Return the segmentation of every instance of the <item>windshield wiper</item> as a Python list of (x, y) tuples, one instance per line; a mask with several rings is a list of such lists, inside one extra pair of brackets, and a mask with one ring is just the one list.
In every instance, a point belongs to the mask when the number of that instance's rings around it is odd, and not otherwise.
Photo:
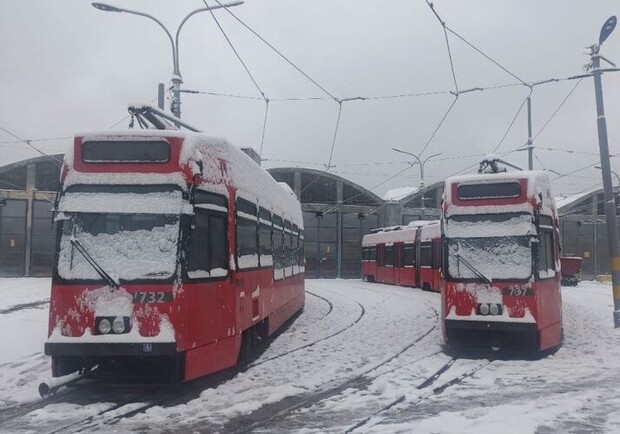
[(475, 267), (468, 261), (463, 258), (459, 253), (455, 253), (454, 255), (458, 260), (463, 262), (476, 276), (480, 278), (488, 284), (492, 284), (492, 279), (491, 279), (486, 276)]
[(104, 280), (107, 281), (108, 285), (113, 288), (119, 288), (120, 284), (108, 273), (99, 265), (85, 249), (80, 242), (73, 237), (71, 237), (70, 240), (71, 244), (75, 247), (77, 251), (81, 253), (87, 261)]

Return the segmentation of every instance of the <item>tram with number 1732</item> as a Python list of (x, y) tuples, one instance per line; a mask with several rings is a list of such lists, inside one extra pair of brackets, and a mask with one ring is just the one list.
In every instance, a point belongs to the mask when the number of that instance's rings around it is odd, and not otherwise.
[(289, 186), (277, 182), (245, 153), (225, 140), (201, 134), (169, 130), (89, 133), (76, 135), (72, 151), (66, 154), (55, 211), (58, 233), (49, 316), (49, 335), (44, 352), (52, 358), (52, 376), (57, 377), (76, 372), (112, 375), (117, 373), (160, 377), (174, 381), (187, 381), (237, 364), (240, 353), (252, 351), (304, 307), (304, 234), (300, 204)]

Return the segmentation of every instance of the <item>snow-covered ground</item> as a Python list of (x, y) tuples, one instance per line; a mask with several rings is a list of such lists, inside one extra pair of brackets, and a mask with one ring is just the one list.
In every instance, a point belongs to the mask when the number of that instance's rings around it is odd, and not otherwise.
[(247, 369), (221, 381), (171, 389), (132, 395), (124, 391), (92, 389), (88, 398), (60, 394), (48, 401), (40, 402), (37, 392), (38, 381), (49, 374), (49, 360), (41, 354), (47, 330), (47, 299), (49, 295), (49, 279), (0, 279), (0, 432), (133, 432), (324, 432), (483, 432), (545, 433), (550, 432), (620, 432), (620, 398), (616, 392), (620, 379), (620, 331), (613, 330), (611, 285), (582, 281), (578, 287), (563, 289), (565, 341), (563, 347), (554, 354), (536, 361), (512, 360), (452, 359), (441, 351), (438, 321), (439, 295), (415, 289), (366, 283), (356, 280), (307, 280), (307, 305), (302, 315)]

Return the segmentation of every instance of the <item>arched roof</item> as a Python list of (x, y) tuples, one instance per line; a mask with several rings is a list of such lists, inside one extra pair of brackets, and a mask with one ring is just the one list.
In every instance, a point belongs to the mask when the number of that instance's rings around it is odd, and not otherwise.
[[(293, 167), (279, 167), (267, 169), (275, 179), (281, 182), (286, 182), (298, 195), (302, 203), (331, 203), (335, 204), (340, 202), (345, 205), (379, 205), (383, 203), (382, 199), (374, 193), (367, 189), (357, 184), (339, 176), (329, 172), (307, 168)], [(338, 185), (341, 185), (342, 190), (340, 192)], [(297, 180), (294, 178), (299, 174)]]

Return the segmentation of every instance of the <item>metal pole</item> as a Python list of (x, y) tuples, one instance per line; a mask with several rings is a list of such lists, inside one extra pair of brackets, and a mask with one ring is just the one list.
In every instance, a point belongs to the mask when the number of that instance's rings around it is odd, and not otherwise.
[(318, 277), (320, 280), (321, 276), (321, 250), (320, 231), (320, 226), (322, 218), (317, 217), (317, 269)]
[(165, 107), (165, 87), (164, 83), (159, 83), (158, 88), (158, 108), (164, 111)]
[(527, 143), (528, 155), (528, 170), (533, 170), (533, 142), (532, 135), (531, 102), (531, 96), (528, 96), (527, 101), (527, 105), (528, 127), (528, 139)]
[(611, 176), (608, 139), (603, 97), (600, 63), (600, 45), (596, 44), (591, 48), (591, 53), (597, 112), (597, 125), (604, 193), (605, 203), (605, 211), (607, 226), (611, 269), (614, 306), (614, 324), (615, 328), (620, 328), (620, 250), (618, 244), (618, 230), (616, 220), (616, 213)]

